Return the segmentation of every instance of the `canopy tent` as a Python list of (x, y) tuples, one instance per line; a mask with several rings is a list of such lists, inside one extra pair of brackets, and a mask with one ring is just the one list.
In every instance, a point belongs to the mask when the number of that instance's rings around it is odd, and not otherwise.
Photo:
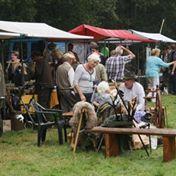
[(160, 42), (161, 42), (176, 43), (176, 41), (165, 36), (159, 33), (150, 33), (142, 32), (134, 30), (131, 30), (133, 33), (139, 35), (140, 37), (144, 37), (148, 39), (154, 40)]
[(139, 41), (129, 40), (125, 39), (127, 40), (119, 40), (116, 38), (108, 38), (102, 41), (98, 41), (98, 43), (105, 43), (118, 44), (122, 44), (123, 46), (123, 44), (127, 45), (131, 45), (133, 43), (142, 43)]
[(93, 39), (93, 37), (87, 36), (82, 36), (63, 31), (56, 28), (50, 26), (44, 23), (37, 23), (19, 22), (1, 21), (0, 22), (0, 31), (12, 32), (15, 33), (26, 36), (27, 37), (34, 37), (52, 39), (56, 39), (69, 40), (76, 39), (80, 40), (89, 39)]
[(0, 32), (0, 38), (1, 40), (13, 38), (20, 37), (20, 34), (16, 33), (2, 32)]
[(101, 28), (88, 25), (83, 24), (69, 31), (70, 32), (74, 34), (84, 35), (93, 36), (95, 40), (103, 40), (109, 38), (114, 38), (124, 40), (130, 40), (144, 42), (148, 42), (153, 41), (148, 39), (147, 39), (131, 33), (130, 31), (126, 30), (114, 30)]

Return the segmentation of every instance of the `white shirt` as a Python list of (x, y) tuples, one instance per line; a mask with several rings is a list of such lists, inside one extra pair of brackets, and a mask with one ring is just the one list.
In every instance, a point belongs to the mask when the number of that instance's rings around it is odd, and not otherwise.
[(123, 96), (124, 101), (130, 101), (134, 98), (136, 97), (137, 99), (137, 106), (136, 111), (141, 111), (139, 110), (144, 111), (145, 109), (145, 98), (144, 100), (145, 94), (144, 89), (142, 85), (140, 83), (136, 82), (135, 83), (134, 81), (133, 86), (131, 89), (127, 89), (124, 83), (121, 84), (119, 88), (121, 90), (124, 92), (124, 98)]

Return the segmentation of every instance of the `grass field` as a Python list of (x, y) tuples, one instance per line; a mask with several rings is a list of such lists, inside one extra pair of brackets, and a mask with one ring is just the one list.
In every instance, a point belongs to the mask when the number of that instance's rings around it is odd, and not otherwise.
[[(48, 133), (46, 142), (41, 148), (37, 147), (36, 142), (36, 131), (29, 130), (25, 130), (16, 132), (8, 132), (4, 134), (0, 139), (0, 176), (77, 176), (75, 175), (82, 176), (176, 176), (176, 160), (168, 163), (162, 163), (162, 147), (160, 147), (156, 150), (152, 151), (151, 157), (147, 157), (144, 150), (138, 150), (125, 153), (119, 157), (114, 157), (106, 159), (102, 153), (79, 151), (75, 154), (72, 153), (68, 144), (65, 144), (61, 146), (57, 143), (57, 134), (56, 130), (52, 129)], [(176, 128), (176, 96), (163, 96), (163, 104), (167, 107), (168, 121), (168, 125), (172, 128)]]

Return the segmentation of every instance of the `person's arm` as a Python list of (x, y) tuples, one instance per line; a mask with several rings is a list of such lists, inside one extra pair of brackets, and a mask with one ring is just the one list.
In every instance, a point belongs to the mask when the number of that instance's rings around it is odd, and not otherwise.
[(141, 84), (138, 88), (137, 93), (138, 91), (137, 104), (136, 111), (143, 110), (144, 110), (145, 106), (145, 101), (144, 96), (145, 98), (145, 93), (143, 88)]
[(70, 69), (68, 72), (68, 77), (71, 87), (73, 87), (74, 77), (74, 70), (75, 69), (71, 68)]
[(123, 46), (120, 47), (127, 53), (127, 54), (130, 59), (131, 59), (135, 58), (135, 54), (131, 51)]
[(79, 96), (81, 100), (82, 101), (86, 101), (86, 98), (82, 92), (79, 86), (80, 85), (75, 85), (74, 87), (79, 95)]
[(175, 62), (172, 68), (171, 74), (173, 75), (175, 71), (176, 67), (176, 63)]
[[(174, 62), (174, 64), (172, 68), (171, 74), (173, 75), (175, 71), (176, 67), (176, 62)], [(176, 53), (174, 51), (173, 57), (173, 61), (176, 61)]]
[(174, 64), (175, 62), (176, 64), (176, 61), (173, 61), (169, 63), (164, 62), (161, 58), (158, 58), (157, 63), (158, 61), (158, 65), (160, 65), (162, 67), (169, 67), (169, 66)]
[(79, 81), (81, 77), (82, 73), (80, 65), (76, 68), (74, 76), (74, 83), (73, 81), (74, 87), (76, 91), (79, 95), (79, 96), (82, 101), (86, 101), (86, 99), (82, 91), (79, 86)]

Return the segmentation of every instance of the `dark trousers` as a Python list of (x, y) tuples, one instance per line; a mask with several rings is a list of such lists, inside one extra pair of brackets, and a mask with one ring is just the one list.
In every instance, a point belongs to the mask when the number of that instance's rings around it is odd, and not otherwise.
[(62, 112), (67, 112), (72, 111), (72, 109), (75, 103), (79, 101), (79, 97), (78, 99), (79, 96), (75, 96), (72, 92), (71, 90), (59, 90), (57, 91), (58, 97), (58, 101), (59, 99), (60, 108), (64, 111)]
[(91, 103), (92, 93), (84, 93), (85, 98), (86, 96), (86, 101), (90, 103)]
[(170, 76), (169, 85), (169, 92), (172, 93), (176, 94), (176, 75), (175, 74)]
[(3, 131), (3, 122), (1, 112), (0, 114), (0, 137), (2, 135)]
[(38, 100), (39, 104), (45, 108), (49, 108), (50, 100), (51, 92), (51, 88), (44, 87), (42, 88), (41, 86), (41, 88), (37, 90)]

